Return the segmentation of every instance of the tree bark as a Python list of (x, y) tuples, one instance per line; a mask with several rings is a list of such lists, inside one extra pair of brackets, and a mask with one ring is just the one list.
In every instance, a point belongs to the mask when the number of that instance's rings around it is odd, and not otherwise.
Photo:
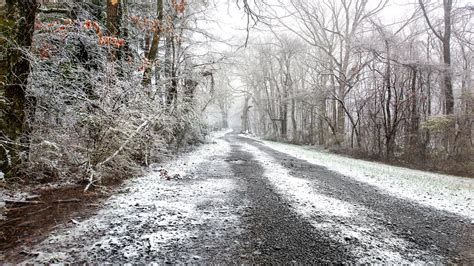
[(413, 67), (412, 72), (412, 77), (410, 89), (411, 102), (410, 127), (410, 145), (412, 154), (418, 154), (419, 148), (420, 147), (419, 142), (419, 116), (417, 104), (417, 95), (416, 91), (417, 75), (417, 71), (415, 67)]
[(280, 114), (281, 128), (281, 132), (280, 132), (282, 140), (286, 140), (287, 139), (288, 125), (288, 87), (284, 87), (283, 90), (283, 94), (280, 105)]
[(444, 33), (439, 32), (435, 29), (430, 20), (427, 13), (423, 0), (419, 0), (419, 3), (426, 21), (429, 27), (436, 37), (442, 42), (444, 68), (444, 76), (443, 80), (444, 86), (445, 106), (444, 110), (446, 115), (453, 114), (454, 110), (454, 101), (452, 84), (451, 63), (451, 52), (450, 48), (451, 32), (452, 23), (451, 22), (452, 0), (443, 0), (444, 22)]
[(144, 73), (142, 81), (142, 85), (147, 88), (151, 83), (152, 66), (154, 65), (157, 56), (158, 48), (161, 36), (162, 29), (163, 15), (163, 0), (157, 0), (157, 27), (154, 29), (150, 49), (147, 54), (147, 59), (148, 63), (145, 66)]
[(108, 0), (107, 3), (107, 17), (106, 24), (108, 32), (108, 35), (113, 36), (119, 36), (121, 32), (121, 21), (122, 5), (121, 0)]
[[(385, 142), (385, 160), (390, 161), (393, 156), (394, 148), (394, 138), (395, 140), (392, 120), (391, 105), (392, 98), (391, 75), (391, 60), (390, 55), (391, 53), (388, 41), (385, 40), (386, 51), (387, 55), (386, 64), (385, 83), (386, 93), (386, 97), (384, 101), (383, 112), (384, 110), (384, 120)], [(383, 99), (383, 96), (380, 98)]]
[(281, 109), (280, 119), (281, 123), (281, 130), (280, 135), (283, 140), (286, 140), (287, 138), (287, 125), (288, 109), (288, 105), (287, 103), (283, 103)]
[(292, 141), (296, 143), (298, 142), (298, 134), (296, 116), (296, 102), (294, 98), (291, 101), (291, 115), (293, 136), (292, 137)]
[(165, 84), (166, 98), (166, 103), (169, 108), (174, 101), (177, 95), (177, 83), (175, 78), (174, 69), (174, 39), (172, 36), (168, 36), (165, 41), (165, 45), (164, 68), (164, 76), (167, 81)]
[(250, 96), (246, 96), (245, 98), (243, 111), (242, 115), (241, 126), (241, 132), (246, 133), (249, 131), (249, 121), (248, 116), (249, 110), (251, 107), (250, 105), (249, 107)]
[[(114, 37), (118, 37), (122, 35), (121, 27), (122, 21), (122, 4), (121, 0), (107, 0), (107, 5), (106, 12), (107, 14), (106, 19), (107, 35)], [(122, 53), (121, 49), (115, 49), (112, 45), (109, 48), (109, 60), (114, 61), (118, 59), (119, 61), (122, 57)], [(121, 69), (118, 70), (121, 71)]]
[(318, 143), (320, 146), (324, 146), (326, 144), (325, 141), (325, 133), (324, 118), (326, 115), (326, 99), (322, 99), (321, 102), (321, 112), (323, 112), (319, 115), (318, 122)]
[(17, 168), (21, 161), (21, 152), (28, 148), (28, 143), (24, 143), (21, 138), (27, 128), (26, 121), (26, 114), (25, 110), (27, 103), (26, 95), (25, 91), (30, 70), (30, 63), (21, 49), (28, 49), (32, 43), (36, 13), (39, 6), (35, 0), (7, 0), (5, 6), (1, 7), (0, 14), (0, 127), (0, 170), (4, 172), (8, 177), (14, 175)]
[(442, 43), (443, 41), (443, 58), (445, 66), (444, 80), (445, 90), (446, 114), (453, 114), (454, 110), (454, 101), (452, 84), (451, 63), (451, 52), (450, 48), (451, 32), (451, 20), (452, 0), (443, 0), (444, 14), (444, 33)]

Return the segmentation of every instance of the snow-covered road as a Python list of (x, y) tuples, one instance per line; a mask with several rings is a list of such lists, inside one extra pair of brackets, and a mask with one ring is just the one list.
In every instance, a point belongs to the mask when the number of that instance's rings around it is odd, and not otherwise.
[(330, 170), (368, 184), (375, 186), (392, 195), (414, 201), (430, 207), (450, 212), (469, 218), (474, 222), (474, 179), (440, 174), (393, 166), (386, 164), (355, 159), (323, 151), (318, 151), (305, 147), (289, 144), (280, 143), (268, 141), (264, 141), (265, 145), (275, 150), (292, 156), (316, 165), (322, 166)]
[(474, 195), (473, 184), (471, 180), (422, 172), (345, 158), (284, 144), (263, 142), (232, 134), (215, 136), (215, 141), (199, 148), (195, 151), (163, 166), (172, 175), (178, 172), (180, 179), (164, 180), (157, 170), (147, 176), (130, 181), (122, 188), (120, 193), (110, 198), (98, 214), (75, 225), (69, 225), (56, 231), (46, 240), (32, 249), (31, 262), (147, 262), (170, 263), (202, 262), (221, 263), (347, 262), (360, 263), (455, 262), (474, 263), (474, 233), (472, 202)]

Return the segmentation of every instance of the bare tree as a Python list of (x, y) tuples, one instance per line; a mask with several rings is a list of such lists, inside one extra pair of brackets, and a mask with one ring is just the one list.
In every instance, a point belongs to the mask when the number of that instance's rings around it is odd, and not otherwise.
[(452, 24), (451, 17), (452, 13), (453, 1), (451, 0), (443, 0), (444, 24), (444, 32), (436, 30), (429, 17), (423, 0), (419, 0), (419, 4), (422, 10), (423, 14), (430, 29), (433, 33), (442, 43), (443, 50), (444, 74), (444, 83), (445, 109), (445, 114), (453, 114), (454, 110), (454, 100), (452, 84), (451, 63), (451, 32)]

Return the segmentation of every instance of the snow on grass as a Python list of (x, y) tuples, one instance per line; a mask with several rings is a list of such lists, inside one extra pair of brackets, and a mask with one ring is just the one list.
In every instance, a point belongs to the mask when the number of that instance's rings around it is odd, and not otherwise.
[[(207, 161), (211, 156), (220, 154), (222, 155), (227, 154), (231, 150), (230, 146), (222, 137), (226, 134), (233, 131), (231, 129), (224, 129), (226, 130), (216, 131), (212, 132), (209, 136), (210, 143), (201, 146), (193, 152), (177, 158), (167, 163), (161, 167), (167, 170), (171, 176), (178, 174), (182, 177), (192, 177), (197, 178), (194, 173), (198, 165), (202, 163)], [(154, 165), (153, 168), (161, 168), (157, 166), (159, 165)]]
[(268, 141), (262, 141), (268, 146), (278, 151), (309, 162), (310, 163), (323, 166), (330, 170), (334, 171), (357, 180), (377, 187), (399, 197), (415, 201), (425, 205), (473, 219), (474, 219), (474, 179), (434, 173), (393, 166), (380, 163), (361, 160), (346, 157), (322, 151), (311, 150), (307, 147)]
[[(383, 225), (369, 217), (370, 211), (359, 204), (354, 204), (321, 194), (309, 181), (291, 175), (288, 170), (271, 157), (252, 145), (244, 144), (242, 149), (253, 154), (254, 158), (260, 163), (265, 170), (265, 177), (274, 185), (278, 192), (289, 200), (292, 208), (300, 215), (311, 223), (314, 228), (328, 233), (331, 238), (344, 244), (354, 243), (349, 250), (358, 259), (357, 263), (406, 263), (421, 262), (413, 259), (427, 253), (416, 248), (410, 243), (394, 235)], [(410, 254), (405, 258), (401, 253)]]
[[(229, 143), (221, 138), (223, 136), (227, 133), (233, 130), (224, 130), (222, 131), (213, 132), (210, 136), (211, 143), (199, 147), (190, 153), (184, 155), (163, 165), (163, 168), (168, 169), (170, 173), (174, 173), (181, 170), (184, 171), (195, 170), (196, 166), (204, 162), (209, 161), (213, 156), (218, 155), (226, 155), (231, 149)], [(155, 173), (143, 178), (156, 178), (159, 173)], [(219, 165), (220, 167), (227, 166), (227, 164), (223, 163)]]

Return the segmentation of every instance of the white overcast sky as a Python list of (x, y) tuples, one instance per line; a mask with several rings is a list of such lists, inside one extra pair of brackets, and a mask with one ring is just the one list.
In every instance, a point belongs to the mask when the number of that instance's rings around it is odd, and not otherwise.
[[(208, 11), (207, 16), (213, 20), (213, 22), (208, 22), (204, 27), (208, 29), (211, 33), (227, 43), (238, 46), (243, 44), (246, 34), (247, 18), (243, 10), (238, 8), (236, 2), (238, 0), (214, 0)], [(378, 15), (384, 24), (390, 24), (398, 22), (410, 17), (413, 13), (415, 8), (418, 4), (418, 0), (388, 0), (386, 8)], [(474, 5), (474, 0), (454, 0), (455, 6), (459, 6)], [(264, 0), (271, 5), (277, 5), (286, 0)], [(229, 49), (229, 46), (221, 44), (214, 44), (214, 47), (218, 49)], [(259, 30), (253, 30), (251, 33), (250, 38), (260, 35)], [(369, 7), (377, 4), (378, 0), (369, 0)], [(425, 0), (434, 3), (441, 3), (443, 0)], [(260, 24), (259, 28), (264, 28), (264, 26)], [(306, 0), (309, 1), (318, 1), (316, 0)], [(241, 5), (242, 0), (240, 0)], [(252, 2), (253, 0), (248, 1)]]

